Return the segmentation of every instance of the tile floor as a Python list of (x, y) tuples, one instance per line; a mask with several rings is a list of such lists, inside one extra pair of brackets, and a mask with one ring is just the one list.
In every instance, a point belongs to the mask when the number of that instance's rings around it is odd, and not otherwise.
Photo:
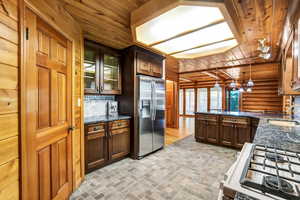
[(219, 183), (223, 178), (224, 174), (234, 161), (236, 152), (235, 150), (195, 142), (193, 135), (186, 138), (176, 142), (157, 152), (141, 160), (133, 160), (129, 158), (123, 160), (88, 174), (86, 179), (77, 191), (71, 196), (71, 200), (158, 200), (217, 200)]

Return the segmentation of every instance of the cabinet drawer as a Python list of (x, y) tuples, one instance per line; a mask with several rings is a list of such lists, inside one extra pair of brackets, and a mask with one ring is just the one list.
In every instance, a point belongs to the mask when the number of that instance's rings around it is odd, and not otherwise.
[(105, 133), (105, 131), (100, 131), (92, 134), (88, 134), (87, 136), (87, 140), (91, 140), (104, 137), (106, 136)]
[(201, 120), (214, 121), (218, 121), (218, 115), (208, 115), (203, 114), (199, 115), (196, 115), (196, 119)]
[(249, 125), (250, 123), (250, 122), (249, 118), (243, 117), (235, 117), (227, 116), (223, 116), (222, 118), (222, 122), (230, 123), (243, 124)]
[(90, 134), (94, 134), (100, 132), (104, 132), (105, 130), (105, 123), (101, 123), (97, 124), (87, 125), (87, 132), (88, 136)]
[(119, 120), (117, 121), (109, 122), (109, 126), (110, 130), (118, 129), (122, 128), (126, 128), (129, 127), (129, 120)]
[(122, 128), (120, 129), (116, 129), (111, 131), (111, 135), (125, 134), (126, 132), (126, 134), (129, 133), (129, 128)]

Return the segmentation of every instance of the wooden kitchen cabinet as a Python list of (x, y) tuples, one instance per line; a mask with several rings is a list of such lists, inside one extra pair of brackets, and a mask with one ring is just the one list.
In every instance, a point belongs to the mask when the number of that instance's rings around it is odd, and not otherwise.
[(196, 115), (196, 122), (195, 126), (196, 130), (195, 133), (195, 137), (197, 141), (207, 142), (217, 144), (219, 143), (219, 130), (218, 117), (215, 115)]
[(121, 94), (122, 90), (121, 85), (121, 55), (118, 51), (90, 41), (85, 41), (84, 73), (85, 93), (88, 94)]
[(85, 143), (85, 163), (86, 163), (85, 167), (87, 172), (89, 172), (95, 169), (99, 168), (107, 163), (108, 159), (108, 153), (107, 149), (108, 139), (106, 132), (105, 123), (100, 123), (96, 124), (86, 126)]
[(236, 125), (235, 123), (235, 134), (234, 139), (235, 137), (234, 146), (236, 148), (241, 149), (246, 142), (250, 142), (251, 128), (249, 125), (250, 124), (241, 124), (237, 123)]
[(232, 147), (234, 144), (234, 136), (235, 128), (233, 123), (223, 122), (221, 123), (220, 134), (220, 144), (226, 146)]
[(87, 173), (121, 159), (127, 156), (130, 152), (130, 120), (118, 120), (112, 122), (91, 124), (85, 126), (85, 159), (86, 173)]
[(246, 117), (240, 117), (226, 116), (210, 114), (195, 114), (195, 138), (197, 142), (207, 142), (213, 144), (217, 144), (230, 147), (235, 148), (241, 149), (245, 143), (251, 141), (251, 122), (250, 118)]
[(143, 51), (138, 51), (136, 52), (137, 66), (137, 73), (140, 74), (152, 76), (161, 78), (163, 73), (163, 59), (154, 55), (150, 55), (150, 54)]
[(84, 77), (85, 93), (94, 94), (95, 94), (99, 93), (100, 81), (99, 82), (100, 74), (99, 76), (100, 68), (100, 62), (98, 51), (98, 49), (92, 46), (87, 46), (85, 47), (84, 58)]
[(110, 138), (109, 143), (109, 156), (111, 160), (116, 160), (125, 156), (129, 154), (130, 150), (130, 136), (129, 121), (127, 120), (119, 120), (117, 121), (109, 122), (109, 134)]

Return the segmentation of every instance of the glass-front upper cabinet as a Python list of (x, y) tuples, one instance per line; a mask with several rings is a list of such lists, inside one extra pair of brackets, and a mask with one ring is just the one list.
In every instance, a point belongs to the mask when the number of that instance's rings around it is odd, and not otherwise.
[(120, 56), (111, 54), (104, 53), (103, 56), (103, 64), (101, 72), (101, 87), (100, 89), (102, 93), (107, 94), (120, 94), (121, 92), (121, 86), (120, 67)]
[(120, 62), (121, 58), (117, 51), (107, 47), (91, 42), (85, 42), (84, 71), (85, 94), (121, 94), (121, 77)]
[(84, 77), (85, 93), (99, 93), (99, 61), (98, 50), (95, 48), (87, 47), (86, 45), (84, 55)]

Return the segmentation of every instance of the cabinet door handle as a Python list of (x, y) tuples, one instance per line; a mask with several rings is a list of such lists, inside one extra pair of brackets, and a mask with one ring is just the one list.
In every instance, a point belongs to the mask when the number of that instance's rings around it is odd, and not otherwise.
[(96, 89), (96, 91), (99, 92), (99, 86), (97, 84)]
[(103, 90), (103, 86), (100, 87), (101, 93)]

